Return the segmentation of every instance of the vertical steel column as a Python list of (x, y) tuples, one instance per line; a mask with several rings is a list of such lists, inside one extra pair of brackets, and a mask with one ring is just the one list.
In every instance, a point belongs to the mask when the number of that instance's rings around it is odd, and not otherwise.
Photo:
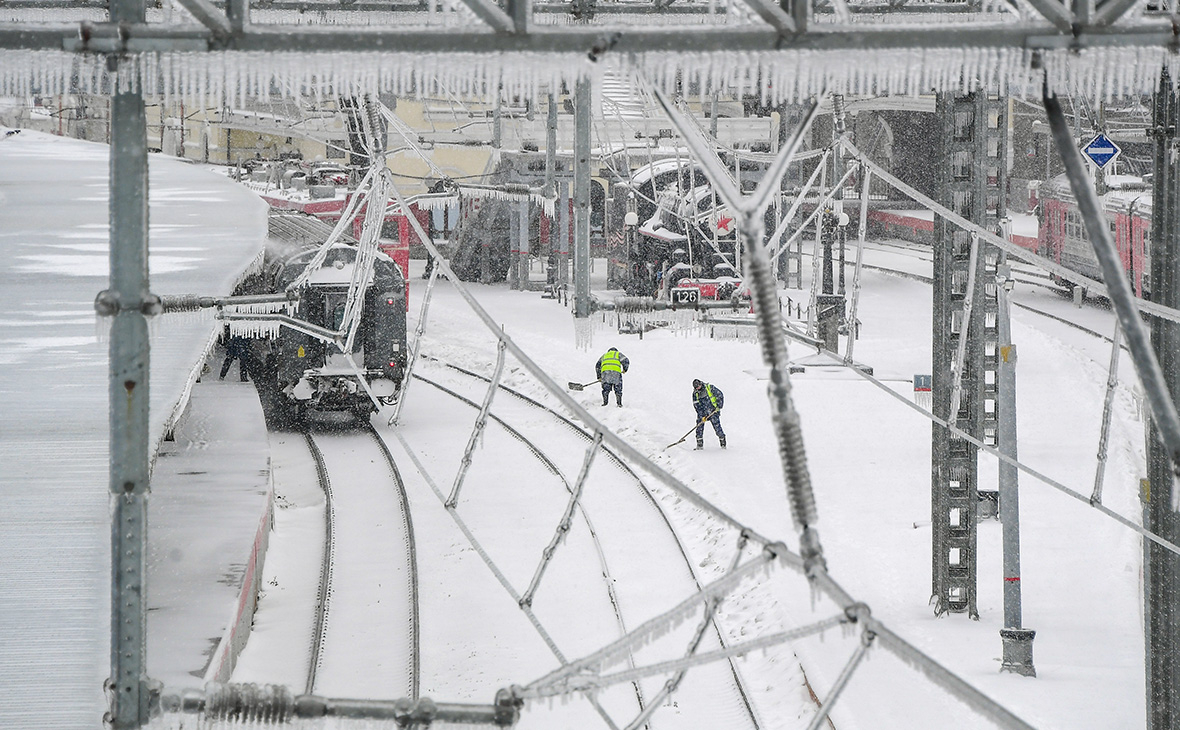
[[(1145, 640), (1148, 730), (1178, 730), (1180, 723), (1180, 608), (1176, 597), (1180, 589), (1180, 563), (1175, 556), (1150, 541), (1144, 541)], [(1175, 161), (1178, 100), (1165, 69), (1153, 102), (1154, 156), (1151, 277), (1151, 300), (1172, 307), (1180, 306), (1180, 252), (1177, 238), (1180, 231), (1180, 171)], [(1144, 512), (1144, 527), (1171, 541), (1180, 538), (1180, 519), (1175, 510), (1174, 467), (1159, 432), (1155, 419), (1149, 419), (1148, 448), (1148, 479), (1141, 495)], [(1180, 326), (1158, 317), (1151, 322), (1151, 340), (1173, 402), (1176, 398), (1180, 349)]]
[(529, 201), (526, 199), (519, 202), (517, 207), (519, 242), (517, 285), (520, 290), (525, 291), (529, 289), (530, 266), (529, 223)]
[[(976, 153), (980, 169), (977, 190), (983, 201), (982, 217), (976, 221), (990, 231), (1001, 236), (1007, 235), (1001, 223), (1007, 216), (1007, 98), (990, 99), (984, 92), (976, 96), (977, 113), (976, 122), (980, 140)], [(993, 245), (983, 244), (981, 250), (981, 265), (977, 274), (983, 277), (984, 295), (978, 304), (981, 310), (981, 328), (976, 332), (982, 339), (982, 409), (981, 414), (983, 441), (990, 446), (997, 446), (1000, 411), (999, 377), (1000, 361), (999, 349), (997, 272), (1006, 256)], [(998, 490), (979, 488), (979, 517), (998, 517)]]
[[(976, 582), (977, 448), (934, 423), (932, 427), (932, 598), (936, 614), (963, 611), (976, 618)], [(963, 395), (957, 412), (951, 414), (953, 383), (952, 367), (962, 338), (978, 327), (981, 314), (979, 307), (965, 306), (970, 262), (983, 257), (972, 257), (972, 235), (954, 228), (950, 222), (936, 215), (933, 272), (932, 394), (934, 411), (972, 436), (980, 436), (980, 351), (969, 339), (961, 379)], [(942, 129), (941, 203), (969, 220), (979, 221), (982, 205), (976, 190), (975, 160), (977, 142), (976, 105), (972, 98), (940, 94), (936, 103)], [(964, 309), (972, 311), (971, 321), (965, 321)], [(975, 296), (981, 295), (984, 287), (974, 287)]]
[(558, 258), (558, 280), (561, 285), (565, 286), (569, 284), (569, 257), (571, 244), (570, 239), (570, 200), (568, 179), (562, 177), (557, 181), (558, 195), (558, 204), (557, 215), (559, 251)]
[[(111, 102), (111, 135), (109, 204), (110, 218), (110, 288), (99, 295), (96, 306), (100, 314), (113, 315), (109, 349), (110, 488), (113, 503), (112, 522), (111, 671), (109, 685), (112, 692), (111, 725), (118, 729), (141, 727), (147, 723), (151, 698), (146, 675), (146, 567), (147, 511), (149, 487), (149, 382), (150, 346), (146, 316), (153, 313), (148, 274), (148, 170), (145, 108), (139, 86), (136, 57), (110, 57), (107, 66), (117, 73), (117, 90)], [(145, 19), (144, 0), (114, 0), (109, 8), (112, 22), (141, 24)]]
[[(546, 198), (557, 201), (556, 180), (557, 111), (555, 95), (551, 90), (547, 96), (546, 145), (545, 174), (543, 194)], [(546, 283), (555, 286), (559, 281), (557, 267), (560, 236), (558, 236), (561, 219), (557, 202), (554, 202), (554, 215), (550, 221), (546, 273)]]
[(579, 79), (576, 85), (575, 102), (574, 205), (575, 209), (574, 266), (574, 317), (584, 318), (590, 315), (590, 171), (591, 114), (591, 82), (588, 76)]
[(1017, 458), (1016, 349), (1011, 337), (1009, 296), (1013, 282), (1010, 269), (1004, 265), (997, 275), (998, 302), (997, 325), (999, 343), (998, 404), (999, 416), (998, 447), (1001, 453), (1011, 458), (1013, 462), (1001, 461), (999, 465), (999, 514), (1002, 525), (1003, 565), (1003, 596), (1004, 624), (1000, 631), (1003, 651), (1001, 669), (1027, 676), (1036, 676), (1032, 655), (1032, 644), (1036, 631), (1022, 627), (1018, 476), (1018, 470), (1014, 462)]
[(520, 289), (518, 276), (520, 255), (519, 246), (519, 226), (520, 220), (517, 208), (512, 202), (507, 202), (509, 227), (508, 236), (509, 259), (506, 279), (511, 291)]

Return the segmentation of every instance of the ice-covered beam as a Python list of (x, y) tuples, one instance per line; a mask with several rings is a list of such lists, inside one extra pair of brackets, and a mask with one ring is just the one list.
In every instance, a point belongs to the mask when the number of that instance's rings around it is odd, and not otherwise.
[(212, 32), (215, 38), (222, 41), (227, 40), (233, 32), (229, 18), (207, 0), (177, 0), (181, 6), (191, 14), (195, 19)]
[(1030, 5), (1042, 16), (1064, 33), (1072, 33), (1076, 19), (1073, 13), (1065, 8), (1063, 4), (1057, 0), (1028, 0)]
[(793, 18), (785, 12), (775, 3), (770, 0), (743, 0), (763, 21), (771, 25), (779, 34), (794, 33), (797, 29), (796, 24)]
[[(667, 26), (622, 28), (612, 48), (617, 53), (683, 52), (688, 53), (811, 50), (851, 51), (955, 48), (1041, 50), (1134, 47), (1171, 48), (1175, 38), (1169, 21), (1150, 19), (1129, 24), (1078, 26), (1075, 33), (1064, 33), (1049, 25), (996, 24), (955, 27), (933, 24), (921, 28), (859, 25), (853, 30), (816, 28), (786, 36), (768, 27), (691, 28)], [(512, 19), (504, 15), (500, 24), (505, 32), (464, 29), (423, 30), (400, 27), (251, 26), (249, 31), (234, 36), (233, 47), (238, 51), (460, 53), (491, 55), (514, 52), (553, 53), (584, 53), (601, 41), (603, 27), (536, 27), (527, 33), (512, 33)], [(38, 49), (104, 53), (188, 51), (210, 50), (215, 44), (210, 30), (195, 26), (168, 26), (156, 24), (125, 24), (122, 29), (110, 23), (74, 24), (5, 24), (0, 27), (0, 49)]]
[(470, 9), (486, 24), (499, 33), (513, 33), (516, 29), (516, 24), (511, 16), (489, 0), (461, 0)]
[(1150, 406), (1154, 423), (1174, 465), (1180, 465), (1180, 417), (1150, 339), (1150, 335), (1137, 310), (1134, 295), (1124, 271), (1116, 245), (1068, 123), (1057, 97), (1045, 94), (1044, 104), (1054, 141), (1063, 162), (1092, 246), (1102, 272), (1108, 295), (1124, 332), (1132, 360)]
[(1092, 22), (1097, 26), (1104, 27), (1115, 23), (1134, 7), (1138, 0), (1106, 0), (1098, 3)]

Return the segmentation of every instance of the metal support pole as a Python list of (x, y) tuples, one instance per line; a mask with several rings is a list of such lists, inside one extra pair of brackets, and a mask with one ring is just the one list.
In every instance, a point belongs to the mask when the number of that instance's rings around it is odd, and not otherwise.
[(558, 193), (558, 206), (556, 218), (558, 226), (558, 241), (559, 245), (558, 264), (558, 283), (563, 286), (568, 286), (570, 280), (569, 273), (569, 257), (571, 245), (570, 236), (570, 201), (568, 180), (562, 179), (557, 183)]
[(525, 199), (518, 202), (517, 207), (519, 242), (517, 285), (520, 290), (527, 291), (529, 287), (530, 248), (529, 243), (529, 201)]
[(846, 351), (844, 361), (848, 366), (853, 364), (854, 343), (858, 337), (858, 325), (857, 321), (861, 274), (862, 270), (867, 224), (868, 193), (872, 175), (863, 165), (860, 166), (862, 181), (856, 257), (853, 279), (853, 289), (849, 307), (848, 322), (848, 335)]
[(590, 155), (592, 117), (591, 112), (591, 83), (589, 77), (583, 77), (577, 82), (575, 96), (575, 133), (574, 178), (575, 227), (574, 248), (574, 316), (580, 318), (589, 317), (591, 309), (590, 290)]
[(1118, 366), (1121, 347), (1121, 327), (1116, 320), (1114, 332), (1112, 338), (1112, 347), (1104, 404), (1100, 437), (1097, 454), (1097, 463), (1093, 491), (1090, 499), (1091, 505), (1101, 503), (1101, 499), (1106, 463), (1108, 454), (1107, 450), (1113, 405), (1113, 399), (1118, 381)]
[(1002, 523), (1004, 628), (1000, 630), (1003, 648), (1002, 670), (1029, 676), (1036, 676), (1032, 655), (1032, 647), (1035, 631), (1022, 627), (1019, 519), (1017, 452), (1016, 368), (1016, 347), (1011, 341), (1010, 304), (1009, 298), (1013, 281), (1009, 267), (1003, 265), (997, 275), (997, 324), (999, 345), (998, 372), (998, 450), (1013, 460), (999, 462), (999, 516)]
[[(146, 116), (138, 77), (120, 84), (111, 102), (110, 190), (110, 289), (99, 294), (95, 307), (100, 314), (114, 317), (110, 333), (109, 366), (110, 491), (112, 495), (112, 553), (110, 723), (118, 730), (146, 725), (152, 698), (146, 674), (146, 550), (149, 483), (149, 382), (150, 348), (146, 316), (154, 312), (154, 297), (150, 294), (148, 268), (148, 177)], [(123, 23), (144, 22), (145, 10), (142, 0), (119, 0), (111, 4), (111, 19)], [(135, 73), (136, 59), (110, 57), (120, 77)]]
[(493, 374), (489, 382), (489, 386), (474, 425), (459, 468), (456, 475), (452, 490), (445, 502), (445, 506), (449, 509), (455, 509), (461, 488), (472, 461), (472, 454), (485, 429), (492, 402), (498, 389), (505, 362), (505, 341), (501, 338), (498, 342), (497, 355), (497, 360)]
[[(1129, 282), (1123, 271), (1120, 259), (1095, 193), (1089, 182), (1079, 150), (1073, 144), (1057, 98), (1045, 96), (1044, 102), (1055, 141), (1065, 164), (1067, 176), (1078, 203), (1095, 254), (1102, 269), (1109, 296), (1124, 332), (1131, 355), (1151, 408), (1153, 426), (1157, 429), (1173, 465), (1180, 464), (1180, 420), (1167, 379), (1150, 342), (1147, 329), (1138, 315)], [(1171, 282), (1152, 276), (1156, 300), (1172, 299), (1176, 293), (1165, 289)], [(1153, 265), (1166, 257), (1153, 255)], [(1169, 485), (1156, 484), (1158, 489), (1170, 489)], [(1161, 242), (1162, 249), (1171, 242)]]
[[(833, 294), (831, 246), (834, 242), (839, 244), (839, 262), (838, 293), (843, 295), (845, 291), (844, 273), (845, 259), (844, 237), (842, 228), (838, 224), (838, 220), (843, 211), (843, 206), (845, 195), (845, 184), (840, 182), (835, 192), (833, 209), (837, 220), (837, 225), (833, 225), (825, 242), (824, 293)], [(832, 95), (833, 114), (833, 144), (838, 147), (832, 158), (833, 168), (833, 179), (842, 180), (845, 170), (845, 149), (836, 144), (846, 135), (846, 115), (843, 95), (836, 94)]]
[(499, 150), (502, 145), (502, 98), (503, 92), (502, 87), (497, 86), (496, 95), (494, 100), (493, 115), (492, 142), (491, 142), (493, 149)]
[[(1180, 726), (1180, 626), (1180, 610), (1176, 598), (1180, 583), (1180, 559), (1152, 543), (1145, 543), (1143, 557), (1144, 609), (1148, 730), (1177, 730)], [(1153, 302), (1173, 307), (1180, 302), (1180, 176), (1176, 161), (1177, 96), (1166, 68), (1161, 76), (1153, 110), (1154, 154), (1151, 284)], [(1158, 415), (1154, 404), (1147, 435), (1147, 479), (1141, 491), (1144, 527), (1171, 541), (1180, 536), (1180, 517), (1177, 513), (1174, 470), (1179, 462), (1171, 443), (1164, 436), (1168, 427)], [(1180, 325), (1158, 318), (1151, 323), (1151, 342), (1162, 370), (1161, 378), (1170, 405), (1177, 391), (1180, 366)], [(1150, 389), (1136, 356), (1132, 329), (1119, 317), (1145, 391)]]
[(508, 220), (509, 258), (506, 279), (510, 289), (519, 290), (519, 261), (520, 257), (519, 244), (519, 231), (520, 217), (516, 206), (508, 202)]
[(399, 423), (401, 413), (412, 378), (412, 374), (420, 352), (422, 339), (425, 329), (432, 294), (440, 269), (437, 265), (432, 268), (429, 280), (423, 295), (423, 299), (419, 316), (404, 375), (402, 381), (397, 403), (387, 425), (395, 425)]

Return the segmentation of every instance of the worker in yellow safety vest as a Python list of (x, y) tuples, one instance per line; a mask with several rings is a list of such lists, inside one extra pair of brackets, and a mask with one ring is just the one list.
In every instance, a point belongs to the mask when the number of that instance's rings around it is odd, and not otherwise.
[(608, 405), (611, 391), (615, 393), (617, 406), (622, 407), (622, 377), (629, 367), (629, 359), (616, 348), (612, 347), (601, 356), (596, 365), (596, 373), (602, 386), (603, 406)]

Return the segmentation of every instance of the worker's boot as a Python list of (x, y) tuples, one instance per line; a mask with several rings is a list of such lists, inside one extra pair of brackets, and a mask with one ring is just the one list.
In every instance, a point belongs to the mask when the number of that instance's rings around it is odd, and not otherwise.
[(726, 438), (724, 437), (719, 437), (720, 445), (721, 448), (724, 449), (726, 448)]
[(704, 440), (698, 439), (694, 450), (703, 450), (704, 446), (703, 441)]

